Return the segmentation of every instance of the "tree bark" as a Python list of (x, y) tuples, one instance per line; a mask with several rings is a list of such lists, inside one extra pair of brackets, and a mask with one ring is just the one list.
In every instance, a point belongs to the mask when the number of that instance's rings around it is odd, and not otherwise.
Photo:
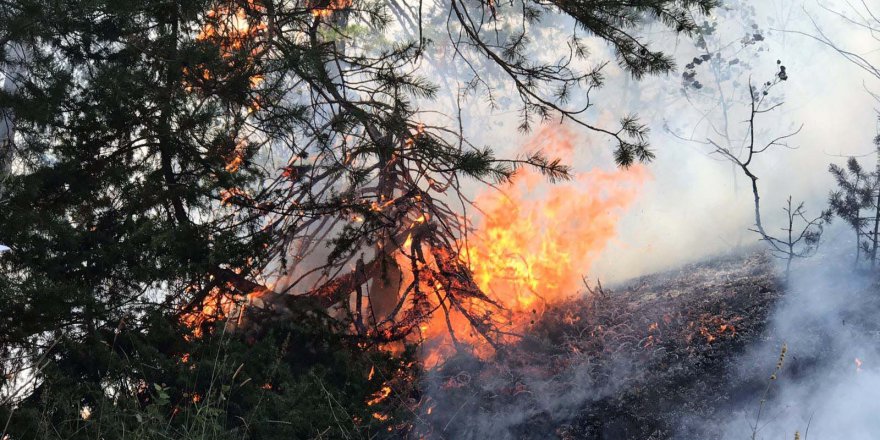
[[(876, 267), (877, 261), (878, 239), (878, 232), (880, 232), (880, 188), (878, 188), (878, 193), (876, 201), (875, 210), (875, 220), (873, 233), (872, 240), (872, 253), (871, 257), (872, 263), (872, 267)], [(880, 164), (878, 164), (878, 179), (880, 179)]]
[[(11, 172), (13, 154), (15, 130), (15, 116), (11, 108), (0, 109), (0, 195), (3, 194), (5, 182)], [(8, 95), (13, 95), (17, 92), (21, 78), (25, 73), (24, 63), (27, 61), (29, 49), (20, 43), (6, 43), (6, 50), (9, 55), (9, 59), (5, 61), (2, 67), (5, 76), (3, 84), (3, 92)]]

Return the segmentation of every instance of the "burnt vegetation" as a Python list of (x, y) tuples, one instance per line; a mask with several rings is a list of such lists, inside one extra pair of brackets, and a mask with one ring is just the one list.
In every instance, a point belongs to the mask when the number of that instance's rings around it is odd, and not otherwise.
[[(588, 300), (574, 299), (556, 305), (535, 323), (529, 337), (519, 345), (516, 359), (497, 364), (470, 359), (453, 359), (438, 372), (432, 383), (441, 399), (424, 403), (435, 409), (425, 418), (431, 422), (425, 432), (439, 432), (451, 438), (480, 438), (490, 432), (510, 432), (512, 438), (544, 438), (549, 431), (561, 438), (717, 438), (718, 432), (707, 432), (702, 422), (687, 428), (688, 418), (723, 419), (730, 416), (725, 404), (761, 385), (734, 380), (725, 366), (765, 332), (764, 326), (782, 290), (769, 255), (757, 254), (749, 257), (729, 257), (685, 267), (677, 271), (642, 277), (616, 289), (605, 289)], [(458, 420), (459, 413), (472, 415)]]
[[(634, 78), (672, 71), (674, 61), (637, 35), (650, 20), (683, 35), (695, 30), (694, 16), (710, 11), (711, 0), (655, 0), (632, 3), (451, 1), (447, 3), (350, 1), (346, 0), (289, 2), (255, 0), (118, 2), (17, 0), (0, 4), (0, 41), (4, 81), (0, 236), (9, 249), (0, 256), (0, 350), (2, 354), (2, 438), (332, 438), (394, 434), (407, 424), (394, 408), (407, 408), (408, 400), (386, 390), (399, 374), (412, 381), (411, 345), (418, 343), (420, 325), (436, 314), (463, 317), (478, 336), (495, 347), (505, 336), (499, 302), (478, 288), (462, 255), (469, 228), (463, 182), (504, 183), (522, 166), (540, 170), (550, 181), (569, 178), (569, 166), (537, 152), (509, 158), (497, 157), (491, 148), (472, 144), (455, 114), (437, 115), (430, 104), (447, 92), (456, 100), (487, 99), (495, 106), (499, 90), (512, 90), (521, 131), (559, 117), (608, 139), (620, 167), (652, 160), (646, 128), (632, 115), (609, 127), (593, 122), (590, 92), (602, 85), (605, 60), (590, 57), (584, 41), (594, 37), (611, 47), (615, 63)], [(548, 62), (534, 56), (543, 21), (572, 18), (576, 27), (540, 36), (558, 42), (560, 57)], [(442, 76), (439, 52), (453, 51), (453, 68), (466, 79), (458, 90), (440, 87), (426, 73)]]
[[(772, 81), (753, 86), (750, 76), (758, 62), (745, 52), (761, 48), (767, 32), (757, 27), (755, 9), (742, 8), (739, 17), (746, 32), (733, 45), (720, 39), (708, 15), (718, 6), (715, 0), (547, 1), (198, 0), (78, 1), (14, 0), (0, 3), (0, 432), (0, 440), (121, 438), (184, 439), (486, 438), (501, 429), (518, 438), (716, 438), (688, 418), (720, 419), (735, 396), (757, 392), (766, 383), (733, 379), (723, 366), (764, 334), (771, 309), (785, 290), (770, 257), (784, 259), (786, 278), (794, 262), (815, 255), (833, 215), (855, 231), (855, 264), (876, 268), (880, 214), (880, 169), (867, 172), (857, 158), (829, 168), (840, 188), (829, 195), (830, 209), (813, 213), (789, 196), (782, 228), (770, 228), (753, 165), (759, 157), (785, 147), (798, 130), (762, 140), (761, 118), (783, 105), (773, 90), (790, 76), (779, 60)], [(651, 29), (694, 40), (700, 54), (684, 65), (681, 94), (697, 109), (718, 101), (724, 113), (711, 138), (693, 139), (747, 178), (754, 198), (754, 231), (769, 251), (718, 259), (608, 289), (585, 282), (586, 292), (567, 301), (533, 307), (516, 321), (496, 293), (483, 288), (472, 270), (468, 248), (475, 206), (468, 188), (508, 185), (525, 168), (553, 183), (573, 178), (572, 165), (539, 150), (508, 157), (476, 142), (464, 123), (474, 102), (515, 117), (519, 132), (561, 122), (582, 128), (610, 147), (615, 165), (626, 170), (655, 160), (648, 127), (635, 113), (604, 123), (596, 97), (612, 64), (632, 81), (676, 72), (675, 60), (646, 37)], [(454, 349), (436, 368), (422, 368), (427, 338), (439, 329)], [(737, 137), (728, 113), (741, 104), (750, 111), (743, 137)], [(596, 43), (609, 51), (609, 60), (589, 53)]]

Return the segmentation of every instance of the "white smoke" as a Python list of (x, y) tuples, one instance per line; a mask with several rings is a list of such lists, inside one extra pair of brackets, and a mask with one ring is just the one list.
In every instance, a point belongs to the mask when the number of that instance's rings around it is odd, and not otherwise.
[[(792, 439), (797, 431), (802, 439), (880, 439), (880, 308), (880, 293), (870, 277), (849, 270), (854, 234), (838, 221), (824, 235), (822, 252), (811, 260), (799, 262), (784, 300), (778, 304), (762, 342), (730, 364), (731, 388), (741, 393), (729, 406), (729, 420), (722, 421), (723, 439), (751, 439), (756, 426), (756, 413), (784, 342), (788, 348), (784, 367), (772, 385), (757, 425), (756, 439)], [(775, 76), (778, 60), (787, 67), (789, 79), (773, 90), (786, 102), (779, 110), (760, 117), (758, 134), (772, 138), (804, 127), (790, 142), (797, 149), (777, 149), (759, 157), (754, 166), (762, 193), (762, 213), (770, 229), (778, 230), (786, 197), (804, 201), (811, 214), (824, 209), (834, 183), (827, 170), (829, 163), (842, 163), (847, 156), (870, 154), (877, 127), (876, 101), (869, 91), (880, 92), (880, 83), (822, 43), (794, 31), (816, 34), (816, 25), (843, 47), (880, 64), (880, 43), (865, 29), (856, 27), (814, 2), (752, 0), (728, 2), (738, 8), (755, 8), (752, 17), (764, 33), (761, 51), (743, 47), (743, 57), (749, 56), (752, 80), (758, 84)], [(744, 178), (729, 163), (711, 155), (707, 146), (671, 135), (668, 130), (680, 131), (700, 141), (714, 135), (697, 108), (681, 96), (681, 74), (637, 82), (613, 66), (609, 66), (607, 84), (592, 97), (602, 111), (591, 114), (599, 124), (612, 125), (618, 116), (637, 111), (650, 126), (657, 159), (649, 168), (653, 178), (619, 226), (619, 235), (588, 273), (609, 283), (668, 269), (713, 255), (754, 247), (759, 237), (747, 230), (753, 224), (752, 194)], [(478, 144), (519, 146), (515, 114), (474, 106), (467, 125)], [(551, 384), (529, 384), (555, 398), (536, 406), (543, 412), (561, 412), (611, 392), (583, 377), (579, 387), (553, 395)], [(589, 139), (574, 164), (576, 170), (612, 166), (612, 141), (585, 129), (582, 137)], [(684, 64), (700, 53), (689, 40), (658, 32), (649, 36)], [(508, 435), (507, 428), (528, 419), (530, 413), (515, 411), (481, 422), (478, 435)], [(729, 117), (734, 132), (743, 133), (748, 107), (739, 101)], [(744, 29), (730, 24), (720, 25), (721, 38), (737, 44)], [(598, 58), (611, 56), (606, 47), (596, 46), (592, 52)], [(828, 8), (850, 12), (849, 3), (835, 2)], [(860, 158), (866, 168), (873, 169), (875, 157)], [(698, 425), (707, 421), (686, 417), (683, 424)], [(499, 156), (514, 152), (500, 148)]]
[[(832, 438), (865, 440), (880, 438), (880, 399), (880, 323), (875, 319), (880, 310), (876, 278), (858, 274), (849, 269), (849, 261), (841, 261), (840, 254), (816, 259), (794, 274), (785, 298), (780, 303), (765, 334), (763, 342), (751, 348), (729, 368), (731, 389), (752, 389), (731, 405), (728, 419), (724, 427), (724, 439), (749, 439), (756, 430), (758, 439), (791, 438), (799, 431), (801, 438), (828, 439)], [(787, 346), (785, 361), (775, 380), (770, 381), (783, 344)], [(758, 419), (758, 413), (767, 383), (771, 388)]]

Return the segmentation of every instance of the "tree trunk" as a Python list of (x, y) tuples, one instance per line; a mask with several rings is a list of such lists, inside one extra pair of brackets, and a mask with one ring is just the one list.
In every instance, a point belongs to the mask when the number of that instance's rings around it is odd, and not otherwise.
[[(856, 251), (854, 267), (857, 267), (860, 259), (861, 247), (861, 209), (856, 209), (854, 221), (854, 227), (856, 234)], [(853, 194), (858, 194), (858, 190), (860, 182), (860, 178), (857, 174), (854, 187), (856, 192)]]
[[(2, 194), (5, 181), (11, 172), (13, 153), (15, 129), (15, 117), (11, 109), (0, 109), (0, 194)], [(25, 71), (24, 63), (28, 58), (28, 49), (19, 43), (8, 43), (6, 49), (9, 59), (4, 63), (3, 70), (5, 74), (3, 85), (4, 94), (12, 95), (17, 92), (21, 78)]]
[[(873, 233), (872, 240), (872, 253), (871, 257), (872, 263), (872, 267), (876, 267), (877, 260), (878, 240), (878, 232), (880, 232), (880, 188), (878, 188), (878, 193), (876, 202), (875, 207), (875, 220)], [(880, 164), (878, 164), (878, 168), (880, 168)]]

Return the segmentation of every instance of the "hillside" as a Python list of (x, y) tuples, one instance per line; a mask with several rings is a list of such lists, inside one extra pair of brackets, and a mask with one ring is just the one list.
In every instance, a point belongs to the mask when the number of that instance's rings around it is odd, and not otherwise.
[(576, 298), (557, 305), (537, 320), (528, 339), (501, 358), (486, 363), (473, 359), (454, 359), (434, 376), (427, 397), (431, 411), (424, 429), (442, 438), (546, 438), (551, 432), (560, 438), (616, 439), (713, 438), (702, 423), (688, 429), (686, 420), (720, 418), (726, 402), (741, 397), (732, 393), (760, 394), (762, 383), (730, 384), (725, 365), (762, 334), (772, 310), (781, 293), (770, 258), (760, 253), (743, 257), (728, 257), (686, 266), (679, 270), (637, 278), (621, 287), (587, 298)]

